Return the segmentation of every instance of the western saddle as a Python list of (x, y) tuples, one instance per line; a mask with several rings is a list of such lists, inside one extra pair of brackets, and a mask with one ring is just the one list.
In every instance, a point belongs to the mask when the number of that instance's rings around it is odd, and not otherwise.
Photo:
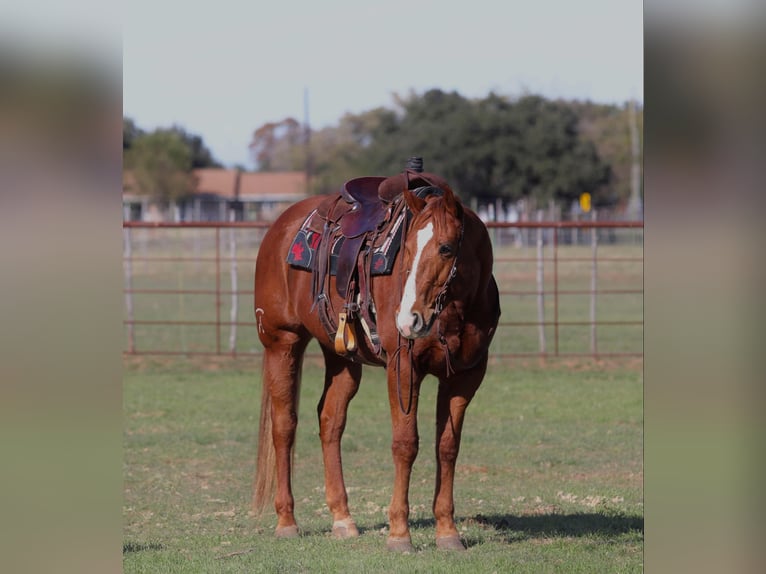
[[(346, 182), (339, 193), (329, 196), (309, 217), (304, 225), (321, 236), (311, 263), (313, 278), (312, 297), (320, 319), (337, 353), (359, 362), (378, 362), (384, 359), (377, 331), (374, 302), (370, 290), (371, 276), (377, 274), (372, 267), (374, 257), (383, 256), (389, 274), (399, 247), (406, 237), (408, 218), (402, 190), (410, 190), (422, 197), (432, 194), (440, 194), (447, 183), (439, 176), (423, 172), (422, 158), (410, 158), (406, 169), (400, 174), (390, 177), (359, 177)], [(336, 291), (344, 301), (342, 310), (335, 311), (327, 291), (332, 271), (336, 275)], [(369, 342), (368, 346), (358, 344), (358, 339), (365, 336)]]

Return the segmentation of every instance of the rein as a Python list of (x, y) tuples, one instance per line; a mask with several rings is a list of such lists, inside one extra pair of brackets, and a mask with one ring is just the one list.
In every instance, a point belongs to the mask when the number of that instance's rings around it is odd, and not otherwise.
[[(414, 369), (413, 365), (412, 348), (413, 347), (412, 340), (407, 340), (407, 351), (409, 360), (410, 370), (409, 398), (407, 408), (405, 409), (402, 401), (401, 384), (401, 371), (400, 364), (401, 352), (404, 347), (401, 333), (397, 332), (396, 369), (396, 376), (397, 394), (400, 410), (405, 416), (409, 415), (412, 406), (413, 386), (413, 376)], [(408, 217), (406, 213), (402, 225), (402, 237), (401, 239), (402, 251), (406, 242), (409, 225)], [(401, 299), (404, 286), (404, 273), (399, 273), (399, 298)], [(405, 180), (409, 179), (405, 170)]]
[(405, 409), (402, 399), (400, 369), (400, 363), (401, 351), (405, 346), (401, 342), (401, 335), (399, 335), (399, 345), (395, 353), (396, 357), (397, 389), (397, 396), (400, 409), (404, 415), (409, 415), (412, 407), (413, 391), (413, 383), (412, 381), (414, 370), (412, 359), (413, 340), (407, 340), (406, 346), (410, 364), (410, 377), (409, 394), (407, 408)]

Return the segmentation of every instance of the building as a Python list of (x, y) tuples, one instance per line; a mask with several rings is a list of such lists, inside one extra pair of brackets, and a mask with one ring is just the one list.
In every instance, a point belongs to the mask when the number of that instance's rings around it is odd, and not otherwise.
[(145, 195), (138, 193), (135, 181), (130, 172), (123, 173), (123, 211), (125, 220), (158, 222), (163, 221), (224, 221), (233, 219), (251, 221), (272, 221), (287, 207), (293, 203), (307, 197), (305, 173), (299, 171), (289, 172), (243, 172), (237, 169), (203, 168), (192, 170), (196, 180), (196, 190), (184, 199), (167, 206), (160, 206)]

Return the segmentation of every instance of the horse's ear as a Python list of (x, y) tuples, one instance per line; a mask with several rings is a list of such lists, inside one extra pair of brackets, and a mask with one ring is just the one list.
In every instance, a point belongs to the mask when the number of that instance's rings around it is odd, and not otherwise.
[(453, 192), (449, 186), (445, 186), (443, 190), (444, 191), (443, 196), (445, 206), (448, 212), (455, 216), (459, 218), (462, 214), (462, 205), (458, 197)]
[(404, 190), (403, 193), (406, 205), (413, 214), (416, 215), (422, 211), (426, 204), (425, 200), (419, 197), (410, 190)]

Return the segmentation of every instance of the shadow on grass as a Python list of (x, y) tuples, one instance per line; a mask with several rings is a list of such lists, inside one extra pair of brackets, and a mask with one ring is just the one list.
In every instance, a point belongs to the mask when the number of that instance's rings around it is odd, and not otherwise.
[(632, 532), (643, 535), (644, 529), (644, 520), (642, 516), (622, 514), (584, 513), (564, 514), (553, 513), (541, 515), (522, 515), (500, 514), (484, 515), (480, 514), (468, 519), (467, 522), (473, 522), (485, 528), (492, 528), (503, 536), (509, 542), (533, 538), (577, 537), (592, 536), (609, 538)]
[(124, 542), (123, 545), (123, 554), (128, 554), (128, 553), (145, 551), (150, 550), (163, 550), (164, 548), (163, 544), (152, 542), (148, 543), (130, 542)]
[[(492, 529), (508, 543), (537, 538), (560, 538), (594, 536), (602, 538), (616, 537), (624, 534), (633, 533), (643, 536), (644, 530), (644, 518), (639, 515), (594, 513), (579, 513), (569, 514), (551, 513), (542, 515), (519, 515), (503, 514), (479, 515), (457, 520), (459, 528), (461, 524), (475, 524), (486, 530)], [(432, 517), (410, 520), (410, 528), (415, 529), (427, 529), (435, 527), (435, 521)], [(482, 542), (462, 533), (465, 544), (470, 547)], [(372, 529), (379, 529), (387, 525), (382, 523)], [(360, 532), (367, 530), (360, 528)]]
[[(641, 515), (618, 513), (576, 513), (570, 514), (551, 513), (542, 515), (482, 514), (457, 520), (458, 529), (463, 525), (477, 525), (493, 538), (492, 532), (507, 543), (518, 542), (533, 539), (548, 539), (591, 536), (606, 539), (613, 538), (632, 533), (643, 538), (644, 528), (644, 519)], [(409, 520), (411, 530), (426, 530), (435, 528), (435, 520), (431, 518), (418, 518)], [(371, 526), (357, 525), (361, 535), (385, 530), (389, 523), (381, 522)], [(328, 528), (320, 527), (316, 528), (301, 529), (301, 536), (331, 536)], [(461, 536), (467, 547), (479, 545), (486, 541), (484, 536), (475, 537), (462, 531)]]

